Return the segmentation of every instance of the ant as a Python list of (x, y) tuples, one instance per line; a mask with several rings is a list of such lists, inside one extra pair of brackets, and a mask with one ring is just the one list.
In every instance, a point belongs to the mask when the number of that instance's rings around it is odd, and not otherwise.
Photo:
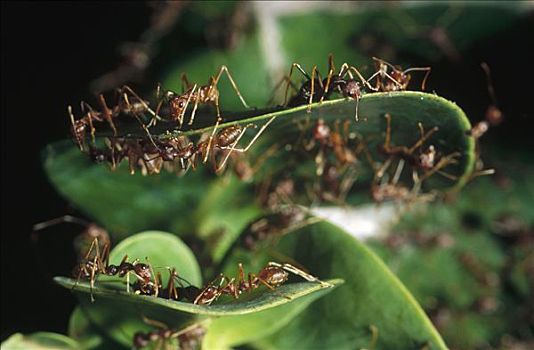
[[(155, 114), (149, 107), (146, 102), (142, 99), (128, 86), (124, 85), (123, 87), (116, 90), (119, 96), (117, 104), (111, 108), (108, 106), (103, 94), (99, 94), (98, 100), (101, 110), (100, 112), (93, 109), (89, 104), (84, 101), (81, 102), (81, 108), (83, 113), (87, 108), (87, 112), (82, 118), (75, 120), (70, 104), (67, 108), (71, 123), (71, 134), (81, 150), (84, 151), (84, 141), (87, 128), (89, 128), (93, 144), (95, 141), (95, 134), (96, 130), (93, 124), (93, 120), (100, 122), (106, 119), (112, 130), (114, 136), (117, 136), (117, 129), (113, 121), (113, 119), (118, 117), (121, 113), (134, 116), (143, 128), (152, 142), (152, 137), (147, 127), (141, 120), (140, 115), (149, 112), (153, 115)], [(127, 94), (131, 94), (138, 101), (133, 104)]]
[[(150, 173), (158, 173), (165, 162), (173, 162), (177, 159), (179, 160), (182, 169), (186, 169), (185, 160), (189, 166), (189, 161), (195, 154), (195, 145), (185, 136), (174, 136), (164, 140), (157, 140), (153, 145), (149, 144), (145, 144), (143, 147), (143, 159), (147, 167), (152, 168)], [(150, 155), (154, 156), (150, 159)]]
[(219, 91), (217, 86), (223, 73), (226, 73), (229, 80), (238, 97), (245, 108), (250, 108), (244, 99), (240, 92), (227, 67), (228, 66), (222, 65), (216, 77), (210, 77), (208, 84), (200, 86), (189, 82), (185, 73), (181, 77), (182, 83), (185, 84), (187, 90), (180, 95), (174, 92), (169, 90), (164, 93), (162, 98), (160, 98), (160, 86), (158, 86), (157, 93), (157, 98), (160, 99), (153, 119), (148, 126), (154, 125), (158, 118), (158, 114), (164, 102), (168, 102), (170, 119), (179, 123), (179, 129), (183, 124), (186, 110), (190, 102), (194, 104), (188, 124), (193, 125), (195, 115), (199, 104), (208, 104), (215, 105), (217, 116), (216, 121), (208, 145), (208, 149), (214, 137), (218, 126), (223, 119), (221, 116), (219, 104)]
[(497, 107), (497, 102), (494, 88), (492, 83), (491, 72), (488, 64), (482, 61), (481, 66), (486, 76), (488, 92), (491, 98), (492, 102), (487, 108), (485, 114), (484, 120), (480, 121), (472, 127), (472, 129), (467, 133), (472, 136), (477, 140), (488, 130), (490, 126), (496, 126), (500, 124), (503, 120), (503, 114), (501, 110)]
[(344, 131), (342, 135), (339, 129), (339, 120), (336, 121), (335, 126), (335, 130), (331, 130), (329, 126), (325, 122), (323, 118), (317, 120), (312, 130), (312, 140), (309, 144), (304, 146), (306, 151), (310, 151), (315, 145), (316, 140), (319, 143), (320, 147), (319, 153), (316, 155), (315, 160), (317, 164), (317, 175), (320, 176), (324, 173), (325, 163), (324, 158), (325, 149), (331, 148), (333, 151), (338, 164), (342, 166), (356, 162), (356, 156), (347, 146), (348, 137), (349, 121), (345, 121), (343, 127)]
[[(332, 92), (340, 92), (343, 96), (356, 100), (356, 105), (355, 120), (358, 121), (358, 106), (362, 93), (359, 82), (354, 79), (353, 73), (357, 75), (361, 82), (369, 89), (376, 91), (361, 74), (356, 68), (346, 63), (342, 65), (339, 72), (335, 75), (335, 68), (332, 54), (328, 56), (329, 65), (328, 76), (323, 80), (315, 64), (313, 67), (311, 76), (297, 63), (293, 63), (290, 70), (289, 75), (285, 76), (280, 83), (286, 82), (284, 105), (295, 106), (308, 104), (308, 112), (311, 112), (311, 106), (313, 102), (321, 102), (330, 96)], [(303, 83), (295, 96), (288, 102), (288, 93), (290, 85), (295, 90), (297, 90), (291, 80), (291, 77), (295, 67), (307, 80)]]
[(205, 140), (198, 143), (195, 148), (195, 154), (196, 154), (203, 158), (203, 162), (206, 162), (210, 153), (216, 148), (223, 150), (230, 150), (226, 154), (221, 164), (215, 168), (215, 172), (218, 173), (223, 169), (226, 163), (233, 152), (245, 153), (249, 149), (265, 130), (276, 118), (275, 116), (269, 119), (259, 130), (245, 148), (235, 148), (249, 127), (258, 127), (254, 124), (247, 124), (246, 126), (234, 125), (222, 129), (217, 133), (211, 135), (208, 141)]
[(384, 173), (375, 173), (375, 177), (371, 185), (371, 198), (377, 203), (381, 203), (387, 200), (393, 200), (401, 202), (413, 203), (417, 200), (422, 201), (430, 201), (436, 196), (432, 193), (422, 195), (419, 195), (422, 180), (419, 179), (416, 172), (412, 173), (414, 185), (411, 190), (405, 186), (398, 183), (404, 164), (404, 160), (401, 159), (398, 164), (391, 181), (383, 181), (384, 177)]
[(99, 94), (98, 101), (102, 109), (102, 113), (93, 109), (89, 104), (84, 101), (81, 102), (81, 109), (83, 113), (87, 109), (88, 111), (81, 119), (75, 120), (70, 104), (67, 108), (71, 123), (71, 133), (79, 148), (83, 151), (84, 149), (84, 141), (87, 128), (89, 128), (93, 142), (94, 143), (96, 129), (94, 128), (93, 121), (94, 120), (101, 122), (105, 119), (112, 129), (115, 135), (118, 133), (112, 119), (114, 116), (113, 112), (107, 105), (103, 94)]
[[(262, 284), (272, 290), (286, 282), (290, 273), (297, 275), (308, 281), (321, 283), (321, 285), (330, 287), (330, 284), (322, 281), (298, 268), (286, 263), (282, 264), (274, 262), (269, 262), (267, 266), (260, 270), (258, 274), (248, 273), (246, 281), (243, 266), (240, 262), (238, 265), (239, 271), (238, 277), (230, 279), (222, 274), (204, 288), (194, 301), (194, 304), (203, 305), (209, 305), (222, 295), (229, 295), (237, 299), (242, 292), (251, 291), (257, 288)], [(215, 285), (215, 281), (219, 281), (219, 286)]]
[(247, 226), (240, 238), (240, 245), (246, 249), (252, 251), (257, 250), (260, 243), (272, 238), (275, 239), (289, 233), (322, 220), (322, 219), (315, 217), (306, 218), (306, 212), (296, 205), (286, 205), (279, 208), (275, 211), (256, 220)]
[(391, 146), (391, 115), (386, 112), (385, 117), (387, 122), (385, 139), (384, 144), (378, 146), (378, 151), (389, 157), (382, 167), (378, 172), (378, 177), (382, 177), (385, 170), (389, 165), (393, 158), (398, 158), (409, 163), (414, 169), (414, 176), (416, 176), (415, 169), (421, 169), (424, 173), (422, 180), (431, 176), (436, 172), (440, 172), (443, 176), (452, 178), (452, 176), (441, 171), (447, 165), (455, 162), (455, 160), (460, 154), (455, 152), (447, 156), (440, 157), (436, 164), (437, 157), (434, 146), (430, 146), (424, 151), (415, 155), (415, 151), (423, 146), (424, 142), (430, 138), (439, 128), (434, 126), (430, 131), (425, 132), (421, 122), (417, 123), (421, 135), (418, 141), (410, 147), (404, 146)]
[[(130, 273), (134, 273), (142, 287), (140, 288), (152, 288), (153, 284), (151, 281), (152, 274), (151, 267), (147, 264), (139, 263), (137, 259), (131, 263), (127, 261), (128, 257), (126, 254), (118, 265), (109, 264), (110, 244), (104, 245), (102, 254), (100, 254), (98, 238), (95, 238), (85, 256), (79, 264), (77, 268), (77, 281), (73, 288), (76, 286), (80, 279), (89, 279), (91, 291), (91, 301), (94, 302), (93, 290), (96, 278), (99, 274), (110, 276), (127, 277), (126, 286), (128, 293), (130, 288), (129, 277)], [(95, 248), (94, 256), (90, 255)], [(157, 284), (155, 287), (157, 294)]]
[[(372, 76), (368, 78), (368, 82), (376, 78), (376, 84), (372, 91), (392, 92), (390, 91), (402, 91), (407, 89), (412, 75), (407, 73), (414, 71), (424, 71), (426, 73), (423, 79), (421, 87), (424, 92), (425, 89), (426, 81), (431, 71), (431, 67), (414, 67), (404, 70), (398, 65), (394, 66), (386, 61), (376, 57), (372, 57), (375, 62), (376, 71)], [(389, 68), (391, 68), (391, 72), (388, 73)]]
[(172, 330), (164, 323), (154, 320), (149, 319), (143, 316), (143, 321), (148, 324), (157, 327), (158, 329), (146, 333), (142, 332), (136, 332), (133, 337), (133, 349), (140, 349), (148, 346), (150, 342), (157, 342), (156, 346), (152, 349), (160, 349), (164, 346), (165, 349), (169, 349), (169, 345), (173, 345), (172, 341), (176, 339), (178, 341), (179, 349), (196, 349), (207, 331), (200, 323), (193, 324), (181, 330)]
[[(137, 282), (135, 287), (136, 287), (135, 293), (143, 295), (151, 295), (163, 298), (175, 300), (179, 301), (185, 299), (193, 302), (200, 293), (201, 291), (199, 288), (194, 286), (189, 282), (177, 274), (175, 268), (168, 268), (169, 276), (167, 286), (163, 288), (162, 278), (159, 272), (156, 275), (154, 283), (144, 287)], [(187, 286), (184, 286), (183, 282), (187, 283)], [(179, 286), (175, 286), (177, 282)]]

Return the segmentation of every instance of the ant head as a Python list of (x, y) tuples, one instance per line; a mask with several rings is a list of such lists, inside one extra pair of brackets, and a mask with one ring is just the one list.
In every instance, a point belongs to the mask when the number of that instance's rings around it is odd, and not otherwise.
[(433, 145), (430, 145), (426, 151), (421, 154), (420, 153), (419, 160), (420, 166), (425, 170), (431, 170), (434, 166), (436, 155), (436, 151)]
[(89, 156), (92, 162), (99, 164), (104, 162), (106, 159), (106, 157), (103, 151), (100, 150), (93, 146), (91, 146), (89, 152)]
[(135, 273), (145, 281), (147, 282), (150, 281), (151, 275), (152, 277), (150, 266), (146, 264), (140, 263), (136, 264), (135, 263), (134, 271), (135, 269)]
[(350, 79), (348, 80), (347, 80), (345, 85), (342, 87), (342, 91), (343, 95), (354, 99), (359, 99), (361, 96), (361, 91), (359, 83), (355, 80), (354, 79)]
[(208, 305), (212, 303), (220, 294), (219, 290), (217, 287), (213, 286), (210, 285), (203, 290), (199, 296), (198, 301), (197, 303), (201, 305)]
[(318, 119), (316, 124), (314, 128), (313, 129), (313, 135), (314, 139), (319, 140), (327, 140), (330, 135), (330, 129), (323, 119)]
[(148, 335), (142, 332), (137, 332), (134, 334), (133, 341), (133, 348), (136, 349), (140, 349), (146, 347), (149, 343), (149, 339)]
[(184, 96), (179, 96), (173, 95), (175, 96), (170, 99), (170, 112), (173, 119), (178, 119), (182, 116), (186, 109), (189, 102), (189, 98)]
[[(386, 85), (389, 86), (388, 91), (400, 90), (404, 90), (407, 88), (411, 78), (411, 74), (407, 74), (400, 70), (395, 70), (390, 73), (390, 74), (394, 81), (387, 81)], [(394, 82), (396, 81), (397, 83)]]
[(176, 97), (177, 95), (176, 93), (170, 90), (166, 90), (163, 96), (164, 100), (165, 98), (168, 102), (169, 101)]

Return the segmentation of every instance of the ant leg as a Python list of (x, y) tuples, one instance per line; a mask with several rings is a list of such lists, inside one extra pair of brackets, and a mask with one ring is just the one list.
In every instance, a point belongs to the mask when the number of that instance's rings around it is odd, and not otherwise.
[[(428, 178), (438, 171), (439, 171), (446, 166), (450, 164), (454, 164), (457, 163), (457, 159), (455, 159), (461, 155), (458, 151), (453, 153), (448, 155), (449, 156), (442, 157), (436, 165), (430, 170), (424, 173), (425, 174), (421, 177), (421, 181), (422, 181)], [(445, 177), (447, 177), (446, 174)]]
[(163, 322), (151, 319), (143, 315), (142, 316), (142, 321), (148, 325), (154, 326), (154, 327), (162, 329), (166, 329), (170, 328), (164, 323)]
[[(381, 59), (374, 57), (373, 56), (373, 61), (374, 59), (376, 63), (377, 61), (379, 65), (378, 71), (371, 77), (373, 77), (377, 74), (385, 76), (399, 87), (402, 87), (402, 84), (400, 83), (390, 75), (387, 73), (387, 69), (388, 68), (384, 69), (379, 68), (383, 65), (385, 65), (391, 68), (392, 70), (397, 71), (397, 68), (395, 67), (390, 63)], [(379, 87), (379, 82), (377, 79), (377, 85), (375, 90), (373, 91), (378, 91)], [(368, 79), (371, 80), (372, 78)]]
[(354, 66), (350, 66), (348, 69), (350, 70), (348, 71), (353, 71), (358, 77), (363, 84), (367, 87), (373, 91), (378, 91), (378, 89), (377, 89), (370, 84), (362, 75)]
[(203, 163), (206, 163), (208, 159), (209, 154), (212, 147), (213, 140), (215, 136), (218, 127), (222, 119), (220, 115), (219, 103), (219, 99), (218, 96), (215, 102), (217, 113), (217, 117), (216, 122), (210, 135), (208, 143), (206, 149), (206, 153), (204, 156)]
[(263, 279), (259, 277), (254, 274), (249, 274), (249, 280), (256, 279), (261, 283), (271, 290), (275, 293), (289, 300), (292, 300), (292, 298), (288, 296), (283, 294), (277, 290), (273, 286)]
[(289, 82), (291, 82), (291, 78), (293, 71), (294, 68), (296, 67), (306, 78), (306, 79), (310, 80), (311, 78), (302, 68), (298, 63), (293, 63), (290, 69), (289, 75), (287, 76), (288, 82), (288, 84), (286, 84), (285, 95), (284, 102), (284, 106), (287, 106), (288, 94), (289, 86)]
[(261, 135), (264, 131), (277, 117), (278, 116), (273, 116), (263, 125), (254, 137), (244, 149), (235, 149), (233, 150), (239, 152), (243, 153), (248, 151), (248, 150)]
[(228, 66), (223, 65), (220, 69), (218, 74), (214, 81), (213, 87), (216, 87), (221, 76), (223, 72), (225, 72), (231, 84), (242, 103), (245, 108), (250, 108), (246, 102), (245, 101), (238, 88), (229, 71), (227, 67)]
[(116, 135), (117, 137), (117, 130), (113, 122), (113, 112), (108, 107), (104, 97), (103, 94), (99, 94), (99, 103), (101, 107), (104, 117), (110, 126), (113, 131), (115, 137)]
[(52, 226), (62, 223), (72, 223), (77, 224), (83, 226), (88, 226), (90, 223), (82, 219), (69, 215), (65, 215), (60, 217), (49, 220), (33, 225), (33, 231), (38, 231), (46, 228)]
[(282, 264), (274, 262), (270, 262), (269, 261), (268, 266), (272, 266), (281, 268), (285, 270), (303, 278), (308, 281), (312, 282), (316, 282), (319, 283), (324, 286), (332, 286), (332, 285), (326, 282), (322, 281), (316, 277), (292, 265), (286, 263)]
[(181, 77), (182, 89), (182, 93), (184, 93), (187, 88), (188, 90), (191, 86), (191, 85), (187, 77), (186, 73), (182, 73)]
[[(335, 71), (335, 68), (333, 59), (333, 55), (331, 52), (328, 57), (329, 67), (329, 69), (327, 77), (326, 85), (323, 90), (323, 94), (319, 102), (322, 102), (327, 94), (328, 94), (332, 77)], [(339, 75), (341, 75), (342, 70), (341, 68)]]
[[(288, 76), (285, 76), (280, 79), (280, 81), (273, 87), (273, 91), (272, 95), (267, 103), (268, 107), (269, 106), (273, 103), (277, 91), (282, 85), (285, 81), (292, 88), (294, 92), (298, 92), (298, 89)], [(286, 101), (284, 101), (284, 105), (286, 105)]]
[[(421, 147), (426, 140), (439, 129), (438, 127), (434, 127), (425, 134), (408, 150), (409, 154), (413, 153), (417, 148)], [(422, 131), (424, 130), (421, 123), (419, 121), (418, 126), (421, 132)]]
[[(196, 83), (189, 91), (188, 94), (188, 98), (179, 119), (179, 125), (181, 129), (181, 127), (185, 118), (185, 114), (188, 106), (192, 98), (195, 93), (195, 91), (198, 87), (200, 91), (200, 88)], [(194, 106), (189, 120), (188, 125), (192, 125), (194, 121), (194, 119), (199, 102), (199, 98), (196, 98)]]
[(72, 133), (75, 137), (77, 144), (81, 151), (84, 151), (84, 137), (80, 140), (75, 130), (75, 119), (72, 111), (72, 107), (69, 105), (67, 108), (67, 109), (70, 119), (72, 127)]
[(424, 92), (425, 88), (427, 79), (431, 71), (431, 67), (417, 67), (413, 68), (410, 68), (403, 71), (402, 73), (405, 74), (411, 71), (425, 71), (426, 73), (424, 77), (422, 83), (421, 88)]
[(370, 325), (369, 328), (371, 335), (370, 350), (374, 350), (376, 346), (376, 343), (378, 338), (379, 332), (378, 328), (374, 325)]
[(98, 252), (98, 238), (95, 237), (90, 246), (86, 254), (83, 259), (83, 261), (80, 265), (80, 269), (78, 273), (77, 279), (72, 289), (74, 289), (80, 281), (82, 273), (85, 269), (85, 263), (87, 263), (90, 255), (94, 248), (96, 248)]
[(149, 139), (153, 146), (157, 149), (159, 149), (159, 148), (154, 141), (151, 134), (148, 129), (148, 128), (142, 121), (137, 113), (133, 108), (126, 93), (125, 92), (122, 96), (122, 97), (124, 101), (132, 112), (133, 115), (137, 120), (146, 133)]
[(391, 134), (391, 115), (388, 113), (386, 113), (385, 116), (387, 122), (386, 127), (386, 135), (385, 140), (383, 146), (384, 150), (388, 151), (390, 150)]
[[(313, 99), (315, 91), (315, 78), (316, 72), (318, 76), (319, 76), (316, 65), (314, 65), (312, 69), (311, 84), (311, 91), (308, 103), (308, 107), (307, 112), (310, 113), (311, 111), (311, 106), (313, 102)], [(319, 79), (321, 86), (322, 84), (322, 83), (320, 79)]]
[[(242, 263), (238, 263), (238, 284), (241, 285), (244, 281), (245, 277), (244, 276), (244, 269)], [(249, 285), (250, 287), (250, 282)]]
[(358, 115), (359, 105), (360, 97), (359, 96), (354, 100), (356, 100), (355, 105), (355, 121), (358, 122), (359, 120)]
[(402, 172), (405, 162), (403, 159), (400, 159), (398, 164), (394, 175), (391, 183), (394, 185), (396, 185), (402, 173)]
[[(150, 108), (146, 102), (136, 93), (128, 85), (124, 85), (120, 88), (121, 94), (123, 90), (125, 90), (134, 96), (139, 102), (146, 110), (147, 112), (153, 116), (153, 119), (160, 120), (162, 120), (162, 118)], [(151, 125), (149, 122), (149, 126)], [(158, 88), (159, 90), (159, 85)]]

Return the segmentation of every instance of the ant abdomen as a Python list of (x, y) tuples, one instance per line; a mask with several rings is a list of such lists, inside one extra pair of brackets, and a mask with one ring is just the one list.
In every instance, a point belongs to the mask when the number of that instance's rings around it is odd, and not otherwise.
[(282, 284), (287, 280), (289, 275), (286, 271), (281, 268), (273, 266), (268, 266), (261, 270), (258, 276), (260, 279), (265, 281), (269, 284), (274, 287), (278, 286)]
[(220, 147), (225, 147), (229, 146), (236, 141), (236, 139), (240, 136), (242, 128), (239, 126), (230, 126), (220, 131), (220, 132), (217, 137), (217, 146)]

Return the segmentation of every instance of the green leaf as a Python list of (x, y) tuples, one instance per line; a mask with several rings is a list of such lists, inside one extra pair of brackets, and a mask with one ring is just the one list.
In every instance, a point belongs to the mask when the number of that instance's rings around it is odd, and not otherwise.
[(235, 240), (250, 221), (261, 214), (261, 209), (255, 201), (251, 198), (250, 194), (253, 190), (250, 185), (234, 176), (228, 176), (212, 181), (195, 214), (197, 224), (197, 228), (196, 232), (197, 236), (207, 242), (208, 253), (215, 264), (219, 263)]
[[(177, 314), (164, 308), (151, 307), (150, 302), (156, 298), (140, 296), (126, 292), (124, 280), (117, 277), (98, 276), (98, 280), (93, 294), (96, 300), (93, 304), (90, 300), (90, 288), (89, 283), (63, 277), (55, 277), (56, 282), (75, 291), (85, 314), (92, 323), (114, 340), (130, 347), (134, 332), (150, 328), (142, 320), (142, 315), (165, 322), (170, 326), (179, 326), (193, 317), (189, 314)], [(202, 281), (199, 267), (194, 256), (187, 246), (177, 237), (169, 233), (154, 231), (149, 231), (134, 235), (124, 240), (113, 249), (110, 255), (110, 264), (119, 264), (124, 255), (128, 255), (128, 261), (138, 260), (145, 261), (145, 257), (149, 257), (150, 264), (157, 271), (161, 271), (163, 276), (163, 283), (166, 284), (168, 274), (165, 267), (176, 267), (179, 275), (196, 286), (202, 286)], [(144, 306), (148, 299), (148, 306)]]
[(120, 347), (120, 345), (109, 338), (103, 335), (101, 331), (95, 325), (91, 323), (89, 319), (82, 309), (81, 307), (76, 307), (70, 316), (68, 328), (68, 336), (80, 343), (80, 349), (89, 350), (97, 350), (116, 349)]
[[(298, 349), (320, 348), (339, 349), (351, 349), (369, 347), (371, 342), (370, 327), (376, 327), (378, 334), (377, 348), (396, 349), (418, 348), (428, 344), (433, 348), (446, 349), (445, 344), (413, 297), (397, 278), (392, 274), (382, 261), (364, 246), (338, 227), (326, 222), (319, 222), (284, 236), (276, 247), (271, 248), (275, 256), (284, 256), (301, 264), (319, 278), (332, 275), (343, 276), (346, 283), (327, 296), (318, 301), (296, 317), (281, 331), (254, 343), (259, 348)], [(234, 258), (245, 263), (244, 258), (249, 255), (251, 269), (255, 263), (262, 264), (262, 258), (236, 250)]]
[[(142, 320), (143, 316), (162, 322), (173, 328), (179, 328), (185, 323), (191, 321), (194, 316), (231, 316), (252, 314), (295, 303), (297, 309), (313, 299), (331, 291), (332, 287), (324, 287), (317, 283), (308, 282), (287, 284), (277, 288), (276, 292), (265, 291), (261, 294), (254, 293), (255, 298), (245, 300), (245, 298), (234, 301), (205, 306), (153, 297), (136, 295), (132, 293), (126, 293), (123, 286), (119, 287), (102, 283), (98, 284), (93, 291), (96, 300), (94, 304), (89, 301), (90, 285), (86, 282), (81, 282), (75, 287), (75, 280), (56, 276), (55, 281), (66, 288), (74, 288), (82, 306), (93, 322), (108, 333), (113, 339), (126, 346), (130, 345), (135, 332), (152, 330)], [(332, 280), (328, 283), (335, 285), (343, 282), (339, 280)], [(296, 302), (300, 299), (308, 296), (312, 299), (304, 299), (304, 304)], [(217, 320), (213, 323), (218, 324)]]
[(188, 281), (193, 285), (199, 286), (202, 285), (202, 280), (200, 268), (195, 257), (188, 246), (183, 243), (180, 239), (173, 234), (159, 231), (146, 231), (127, 238), (114, 247), (110, 255), (110, 263), (118, 265), (124, 256), (128, 255), (130, 261), (137, 259), (143, 261), (148, 256), (149, 262), (155, 270), (160, 270), (166, 283), (166, 267), (176, 267), (180, 276)]
[[(288, 284), (279, 288), (276, 293), (266, 292), (251, 300), (240, 299), (234, 302), (205, 306), (127, 293), (124, 286), (108, 279), (97, 283), (93, 293), (96, 300), (95, 304), (90, 302), (89, 294), (91, 290), (88, 282), (77, 282), (73, 279), (62, 277), (55, 277), (56, 282), (67, 288), (71, 288), (78, 294), (82, 307), (91, 320), (114, 339), (124, 345), (130, 344), (134, 333), (139, 330), (150, 329), (142, 321), (143, 316), (164, 322), (171, 327), (178, 327), (195, 315), (215, 316), (228, 315), (241, 315), (269, 309), (295, 300), (310, 294), (323, 293), (324, 287), (316, 283), (308, 283)], [(142, 259), (146, 256), (150, 256), (150, 262), (154, 267), (173, 266), (177, 267), (179, 275), (197, 286), (201, 286), (200, 271), (193, 256), (187, 247), (176, 237), (170, 234), (159, 232), (145, 232), (127, 238), (114, 248), (110, 256), (110, 262), (117, 264), (126, 253), (132, 259)], [(118, 314), (115, 310), (122, 310)], [(338, 280), (331, 283), (340, 283)], [(327, 292), (332, 289), (326, 288)]]
[(333, 288), (324, 288), (315, 293), (309, 294), (291, 302), (272, 309), (268, 309), (250, 314), (217, 318), (211, 322), (209, 329), (204, 339), (203, 348), (206, 349), (230, 347), (250, 342), (273, 333), (287, 325), (294, 317), (306, 309), (314, 301), (331, 292), (343, 282), (340, 280), (331, 280), (327, 282), (334, 284)]
[(7, 350), (18, 350), (22, 349), (29, 350), (59, 350), (63, 349), (68, 350), (80, 350), (80, 344), (74, 340), (66, 336), (60, 334), (48, 332), (38, 332), (33, 334), (24, 335), (20, 333), (15, 333), (8, 338), (1, 344), (1, 348)]
[[(478, 42), (491, 39), (493, 35), (510, 27), (527, 9), (517, 2), (513, 4), (479, 3), (445, 4), (431, 3), (414, 6), (375, 6), (364, 8), (358, 6), (354, 12), (346, 11), (335, 13), (309, 13), (281, 16), (277, 22), (282, 40), (281, 47), (283, 56), (292, 59), (285, 62), (287, 67), (293, 62), (300, 62), (307, 70), (317, 64), (321, 72), (327, 72), (327, 55), (332, 52), (339, 65), (346, 61), (359, 68), (372, 65), (368, 58), (374, 55), (388, 60), (399, 57), (406, 63), (402, 56), (409, 57), (413, 60), (414, 56), (437, 62), (445, 56), (450, 59), (455, 59), (453, 50), (463, 53)], [(442, 29), (452, 47), (440, 46), (430, 35), (432, 29)], [(364, 76), (372, 75), (372, 69), (366, 69)]]
[[(201, 315), (214, 316), (222, 316), (241, 315), (253, 313), (273, 308), (282, 305), (293, 302), (299, 298), (318, 292), (325, 293), (330, 291), (337, 285), (344, 282), (341, 280), (329, 280), (325, 282), (332, 284), (332, 286), (324, 286), (318, 283), (311, 282), (291, 283), (283, 285), (276, 289), (276, 292), (265, 291), (258, 294), (253, 294), (255, 298), (241, 298), (235, 301), (229, 300), (223, 303), (214, 304), (209, 306), (197, 305), (187, 302), (183, 302), (133, 294), (125, 291), (123, 286), (119, 288), (111, 284), (105, 282), (97, 283), (93, 291), (96, 300), (95, 303), (89, 305), (98, 305), (101, 299), (120, 301), (132, 304), (138, 304), (136, 306), (157, 309), (163, 311), (167, 310)], [(81, 295), (80, 299), (89, 300), (90, 287), (88, 282), (77, 282), (73, 279), (64, 277), (55, 277), (54, 280), (59, 284), (66, 288), (70, 288)]]
[[(182, 228), (187, 231), (195, 228), (191, 213), (201, 201), (210, 178), (204, 171), (179, 177), (171, 174), (143, 177), (139, 175), (132, 176), (122, 171), (110, 172), (102, 166), (94, 166), (74, 147), (62, 143), (49, 146), (45, 154), (45, 167), (50, 179), (60, 192), (83, 210), (115, 232), (123, 233), (134, 228), (163, 227)], [(461, 154), (457, 164), (450, 165), (444, 170), (460, 178), (456, 183), (444, 178), (437, 186), (462, 186), (473, 166), (474, 156), (474, 139), (465, 134), (470, 128), (470, 124), (462, 110), (453, 103), (434, 95), (417, 92), (401, 92), (397, 93), (376, 93), (364, 95), (360, 103), (360, 122), (351, 124), (351, 131), (366, 136), (375, 136), (375, 142), (370, 142), (369, 149), (376, 154), (376, 143), (382, 143), (386, 124), (384, 113), (392, 114), (392, 143), (396, 145), (411, 145), (418, 140), (418, 121), (427, 129), (434, 127), (440, 128), (427, 143), (436, 146), (437, 151), (445, 155), (456, 152)], [(306, 113), (307, 107), (303, 106), (221, 124), (220, 128), (232, 125), (254, 123), (259, 125), (273, 117), (277, 117), (265, 133), (249, 151), (252, 156), (259, 156), (275, 143), (294, 142), (300, 131), (294, 123), (310, 119), (323, 118), (328, 122), (339, 120), (351, 120), (354, 115), (354, 102), (341, 99), (313, 105), (312, 114)], [(183, 132), (185, 136), (211, 131), (211, 127)], [(282, 158), (281, 166), (287, 165), (288, 153), (279, 151), (278, 156)]]
[(195, 225), (191, 214), (196, 208), (201, 198), (205, 181), (205, 174), (199, 170), (194, 176), (179, 177), (169, 173), (163, 173), (158, 176), (142, 176), (138, 174), (133, 176), (128, 173), (126, 164), (121, 164), (119, 171), (112, 172), (104, 166), (91, 163), (86, 155), (82, 154), (69, 140), (50, 144), (43, 153), (44, 167), (51, 182), (63, 196), (88, 215), (109, 229), (114, 239), (119, 239), (139, 230), (150, 229), (159, 229), (172, 230), (178, 234), (183, 235), (192, 232)]

